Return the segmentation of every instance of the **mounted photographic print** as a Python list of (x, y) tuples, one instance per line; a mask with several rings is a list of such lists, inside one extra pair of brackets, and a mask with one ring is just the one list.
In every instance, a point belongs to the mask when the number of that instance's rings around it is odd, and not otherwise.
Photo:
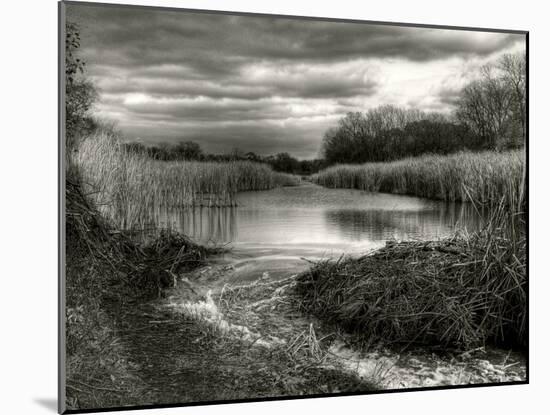
[(66, 1), (60, 3), (60, 348), (59, 411), (73, 412), (362, 394), (528, 382), (527, 167), (527, 32), (207, 11)]

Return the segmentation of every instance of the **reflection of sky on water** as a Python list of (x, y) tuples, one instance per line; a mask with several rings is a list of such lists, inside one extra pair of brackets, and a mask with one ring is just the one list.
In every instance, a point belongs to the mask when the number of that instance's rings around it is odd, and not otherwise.
[(238, 207), (226, 208), (199, 208), (165, 212), (157, 216), (158, 225), (178, 229), (196, 241), (203, 243), (212, 242), (224, 244), (229, 243), (237, 249), (260, 249), (299, 250), (303, 249), (346, 252), (374, 248), (389, 239), (430, 239), (447, 236), (457, 227), (472, 230), (479, 228), (481, 221), (470, 205), (464, 204), (451, 204), (425, 200), (413, 197), (385, 194), (372, 194), (354, 190), (340, 189), (326, 189), (311, 185), (283, 188), (267, 191), (242, 193), (237, 196)]
[(366, 238), (370, 240), (409, 239), (433, 239), (449, 235), (455, 229), (465, 227), (471, 230), (477, 229), (480, 225), (481, 219), (470, 206), (461, 204), (447, 204), (441, 203), (430, 209), (416, 211), (386, 210), (330, 210), (325, 212), (326, 221), (346, 238), (355, 241), (359, 241)]

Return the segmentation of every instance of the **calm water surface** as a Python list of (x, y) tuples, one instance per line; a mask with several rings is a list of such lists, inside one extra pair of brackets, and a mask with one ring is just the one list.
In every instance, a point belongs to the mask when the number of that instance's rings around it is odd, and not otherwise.
[(246, 272), (256, 274), (260, 269), (272, 273), (304, 270), (308, 263), (301, 258), (316, 259), (344, 254), (357, 254), (382, 246), (388, 239), (409, 240), (424, 240), (438, 238), (450, 235), (456, 227), (472, 231), (480, 228), (482, 220), (469, 204), (447, 203), (406, 196), (365, 192), (357, 190), (341, 189), (328, 189), (308, 183), (299, 186), (279, 188), (267, 191), (244, 192), (237, 195), (237, 208), (199, 208), (176, 211), (164, 212), (157, 217), (160, 225), (181, 231), (199, 243), (227, 244), (233, 249), (224, 258), (245, 268)]

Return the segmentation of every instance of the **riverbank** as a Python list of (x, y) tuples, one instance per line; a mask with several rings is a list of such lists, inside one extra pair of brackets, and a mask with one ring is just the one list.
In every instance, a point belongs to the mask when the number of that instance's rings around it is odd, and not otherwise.
[[(192, 269), (206, 270), (202, 266), (208, 251), (179, 236), (163, 236), (145, 246), (134, 243), (120, 232), (110, 230), (84, 197), (77, 183), (67, 182), (66, 316), (67, 360), (66, 404), (68, 409), (104, 408), (137, 405), (160, 404), (320, 394), (344, 391), (366, 391), (375, 388), (372, 384), (361, 379), (355, 374), (325, 360), (326, 353), (310, 334), (307, 338), (311, 348), (309, 352), (297, 341), (292, 346), (282, 340), (261, 342), (255, 331), (233, 320), (246, 304), (236, 299), (232, 288), (215, 302), (204, 286)], [(231, 301), (232, 313), (227, 308), (229, 295), (230, 290), (235, 301)], [(230, 320), (223, 319), (223, 313), (231, 314)]]
[(525, 202), (525, 155), (523, 150), (507, 151), (463, 152), (447, 155), (428, 155), (387, 162), (367, 163), (358, 165), (346, 164), (333, 166), (313, 175), (311, 179), (314, 183), (330, 188), (350, 188), (373, 192), (395, 193), (448, 201), (474, 202), (486, 206), (497, 206), (502, 203), (511, 211), (520, 210)]
[(76, 149), (70, 153), (72, 168), (77, 169), (82, 178), (84, 191), (89, 194), (94, 203), (114, 228), (128, 230), (141, 230), (152, 226), (157, 212), (169, 208), (212, 207), (235, 206), (235, 193), (250, 190), (266, 190), (281, 186), (292, 186), (300, 183), (300, 177), (289, 174), (276, 172), (266, 164), (249, 161), (208, 162), (198, 161), (160, 161), (152, 159), (148, 155), (127, 149), (118, 133), (103, 126), (91, 135), (82, 139)]
[[(367, 392), (374, 389), (418, 387), (472, 383), (515, 382), (525, 381), (525, 359), (515, 351), (508, 354), (510, 334), (526, 342), (525, 311), (525, 241), (522, 217), (495, 216), (483, 232), (453, 239), (440, 241), (390, 245), (372, 254), (310, 264), (312, 268), (296, 277), (297, 248), (286, 233), (287, 251), (260, 245), (239, 270), (230, 263), (216, 262), (219, 251), (207, 250), (184, 237), (167, 233), (142, 245), (127, 237), (125, 232), (112, 229), (83, 194), (78, 183), (67, 182), (67, 402), (70, 409), (242, 399), (279, 396), (314, 395), (343, 392)], [(293, 204), (302, 222), (311, 206), (297, 194), (310, 192), (317, 197), (318, 186), (291, 188)], [(405, 351), (402, 346), (412, 339), (401, 334), (416, 332), (425, 342)], [(350, 200), (341, 198), (350, 191), (342, 190), (331, 196), (350, 209)], [(460, 343), (465, 337), (460, 333), (475, 323), (473, 340)], [(503, 332), (505, 351), (488, 347)], [(482, 308), (475, 302), (488, 293), (491, 307)], [(444, 282), (460, 281), (453, 294), (446, 291)], [(267, 192), (259, 192), (267, 205), (276, 206)], [(279, 267), (291, 257), (294, 269)], [(429, 306), (440, 315), (430, 321)], [(436, 330), (452, 327), (458, 335)], [(322, 235), (326, 236), (326, 226), (319, 226)], [(381, 295), (372, 287), (381, 289), (389, 295)], [(333, 209), (321, 218), (332, 218)], [(388, 343), (393, 342), (401, 347), (398, 351)], [(282, 192), (273, 192), (276, 201)], [(391, 315), (397, 308), (402, 315)]]
[(321, 261), (298, 277), (298, 289), (302, 296), (305, 310), (356, 335), (358, 342), (372, 346), (390, 346), (405, 350), (411, 347), (444, 350), (449, 349), (466, 350), (491, 344), (525, 348), (528, 340), (527, 303), (526, 240), (523, 232), (524, 224), (518, 224), (518, 232), (514, 233), (508, 221), (494, 216), (491, 222), (482, 230), (470, 235), (458, 233), (453, 237), (434, 241), (408, 242), (389, 241), (385, 247), (367, 255)]
[(65, 307), (66, 404), (69, 409), (78, 409), (130, 405), (144, 393), (144, 384), (136, 374), (130, 354), (121, 342), (119, 330), (111, 310), (124, 307), (130, 301), (144, 301), (159, 295), (173, 284), (173, 274), (187, 270), (202, 264), (208, 250), (192, 243), (182, 236), (164, 233), (147, 245), (137, 244), (124, 233), (111, 229), (82, 191), (78, 175), (72, 175), (66, 182), (66, 222)]
[(370, 163), (354, 166), (335, 166), (320, 173), (312, 180), (327, 187), (351, 187), (370, 191), (409, 194), (451, 201), (468, 201), (479, 213), (488, 212), (488, 217), (481, 229), (473, 232), (458, 229), (454, 236), (430, 241), (399, 243), (393, 240), (374, 254), (319, 262), (311, 270), (300, 277), (305, 309), (354, 333), (364, 342), (402, 348), (416, 347), (465, 350), (490, 344), (526, 349), (528, 340), (527, 313), (527, 262), (525, 170), (523, 150), (505, 152), (461, 153), (445, 156), (426, 156), (385, 163)]
[[(350, 370), (344, 370), (335, 362), (326, 361), (327, 351), (321, 348), (310, 334), (302, 339), (302, 334), (290, 321), (278, 323), (292, 328), (286, 333), (274, 331), (271, 337), (242, 322), (249, 314), (235, 318), (249, 305), (244, 298), (236, 299), (235, 292), (243, 288), (228, 289), (214, 301), (211, 295), (202, 291), (200, 285), (190, 281), (191, 273), (178, 274), (176, 286), (169, 290), (167, 298), (151, 299), (129, 295), (118, 290), (118, 297), (113, 297), (111, 292), (95, 293), (75, 306), (81, 310), (80, 318), (69, 323), (68, 343), (73, 343), (77, 333), (85, 333), (77, 347), (68, 349), (67, 384), (67, 405), (69, 409), (103, 408), (138, 405), (152, 405), (194, 402), (324, 394), (342, 392), (364, 392), (376, 388), (373, 384), (362, 379)], [(99, 265), (88, 273), (84, 273), (84, 264), (90, 265), (89, 258), (82, 258), (82, 268), (75, 267), (73, 254), (68, 258), (70, 274), (77, 273), (82, 278), (104, 278), (109, 269), (107, 264)], [(257, 297), (269, 303), (271, 298), (267, 291)], [(97, 310), (93, 312), (87, 304), (97, 303)], [(272, 314), (272, 321), (280, 321), (280, 314)], [(269, 286), (271, 292), (281, 286)], [(283, 339), (293, 339), (292, 345)]]
[[(300, 352), (332, 366), (345, 373), (353, 374), (377, 389), (387, 389), (526, 381), (526, 360), (522, 353), (505, 348), (498, 348), (488, 345), (470, 349), (465, 351), (442, 347), (436, 348), (417, 347), (406, 350), (370, 344), (363, 337), (343, 329), (342, 325), (305, 312), (301, 280), (303, 274), (281, 275), (274, 276), (267, 272), (261, 273), (257, 272), (258, 278), (250, 283), (248, 271), (240, 268), (238, 261), (235, 266), (221, 264), (202, 268), (192, 272), (192, 280), (209, 290), (210, 305), (215, 308), (217, 317), (207, 319), (211, 324), (246, 332), (245, 336), (258, 343), (281, 345), (286, 345), (287, 351)], [(181, 310), (196, 309), (189, 303), (170, 300), (170, 304)], [(333, 391), (346, 391), (336, 382)], [(218, 285), (222, 275), (225, 283)]]

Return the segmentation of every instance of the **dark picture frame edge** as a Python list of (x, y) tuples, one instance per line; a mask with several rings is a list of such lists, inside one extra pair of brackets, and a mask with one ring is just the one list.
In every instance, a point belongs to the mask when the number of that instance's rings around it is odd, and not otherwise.
[(463, 26), (432, 24), (403, 22), (385, 21), (368, 20), (344, 18), (334, 18), (318, 16), (308, 16), (279, 14), (248, 12), (205, 9), (184, 8), (164, 6), (135, 5), (124, 3), (118, 3), (96, 2), (65, 0), (59, 2), (68, 5), (83, 5), (95, 7), (104, 7), (127, 8), (149, 10), (156, 10), (193, 13), (206, 14), (215, 14), (241, 16), (258, 17), (283, 18), (288, 19), (317, 21), (364, 24), (387, 26), (393, 26), (417, 28), (427, 28), (447, 30), (475, 31), (482, 32), (517, 34), (528, 34), (528, 30)]
[(66, 3), (62, 1), (58, 3), (58, 125), (58, 343), (58, 413), (65, 413), (66, 409), (66, 351), (65, 347), (66, 343), (66, 333), (65, 316), (66, 312), (65, 269), (66, 262), (65, 257), (66, 242), (65, 223), (65, 124), (65, 41)]

